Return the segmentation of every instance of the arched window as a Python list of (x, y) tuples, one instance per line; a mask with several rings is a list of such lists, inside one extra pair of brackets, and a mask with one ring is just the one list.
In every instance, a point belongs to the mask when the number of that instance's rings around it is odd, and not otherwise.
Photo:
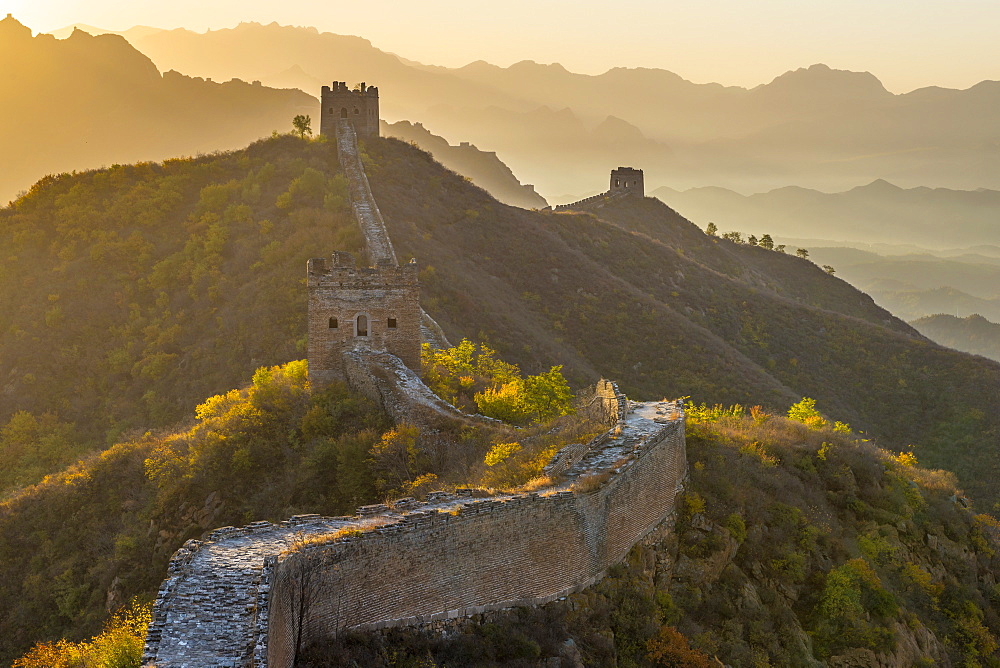
[(346, 107), (341, 108), (341, 118), (345, 119), (348, 118), (348, 111)]
[(368, 337), (368, 319), (366, 315), (362, 314), (357, 316), (357, 325), (356, 336), (362, 336)]
[(624, 185), (625, 188), (628, 188), (629, 186), (628, 182), (626, 181)]
[(354, 113), (355, 115), (359, 115), (359, 109), (355, 107), (354, 109)]
[(329, 318), (328, 328), (333, 329), (339, 328), (338, 319), (334, 317), (330, 317), (332, 318)]

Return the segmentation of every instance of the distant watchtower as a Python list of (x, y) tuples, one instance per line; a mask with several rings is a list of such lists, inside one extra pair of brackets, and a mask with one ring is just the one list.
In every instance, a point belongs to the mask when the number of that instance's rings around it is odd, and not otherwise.
[(374, 86), (366, 86), (364, 81), (352, 89), (348, 88), (347, 83), (336, 81), (330, 86), (323, 86), (321, 94), (321, 114), (320, 133), (329, 136), (335, 136), (337, 120), (344, 119), (350, 120), (358, 136), (379, 136), (379, 111), (378, 88)]
[(643, 170), (629, 167), (619, 167), (611, 171), (609, 194), (628, 193), (633, 193), (644, 197), (644, 191)]
[(309, 259), (307, 266), (308, 304), (308, 344), (309, 376), (315, 387), (321, 387), (335, 380), (346, 380), (343, 352), (361, 350), (393, 353), (410, 369), (420, 370), (421, 332), (421, 310), (419, 300), (418, 267), (415, 260), (401, 266), (387, 265), (357, 268), (352, 254), (338, 251), (333, 253), (331, 262), (324, 258)]

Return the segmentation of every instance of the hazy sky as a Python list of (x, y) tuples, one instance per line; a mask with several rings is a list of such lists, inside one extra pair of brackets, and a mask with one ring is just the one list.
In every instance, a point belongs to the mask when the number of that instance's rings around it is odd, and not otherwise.
[(314, 26), (323, 31), (364, 36), (381, 48), (424, 63), (458, 66), (480, 59), (504, 66), (523, 59), (561, 63), (576, 72), (599, 73), (613, 66), (665, 68), (697, 82), (713, 81), (748, 86), (762, 83), (787, 70), (822, 62), (834, 68), (873, 72), (894, 93), (929, 85), (965, 88), (985, 79), (1000, 79), (1000, 0), (637, 0), (613, 2), (592, 0), (370, 0), (311, 2), (253, 0), (0, 0), (0, 17), (8, 12), (36, 31), (47, 32), (76, 22), (119, 31), (137, 24), (168, 28), (183, 27), (200, 31), (234, 26), (240, 20)]

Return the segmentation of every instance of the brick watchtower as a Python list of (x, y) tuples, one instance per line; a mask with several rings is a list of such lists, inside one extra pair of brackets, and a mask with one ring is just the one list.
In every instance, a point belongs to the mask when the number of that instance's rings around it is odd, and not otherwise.
[(374, 86), (368, 86), (363, 82), (353, 89), (348, 88), (346, 82), (334, 81), (331, 86), (323, 86), (321, 93), (321, 110), (320, 133), (331, 137), (336, 135), (336, 123), (341, 119), (350, 119), (358, 136), (379, 136), (379, 111), (378, 88)]
[(421, 330), (421, 311), (419, 300), (418, 267), (414, 260), (402, 266), (387, 265), (357, 268), (351, 253), (333, 252), (331, 263), (324, 258), (309, 259), (307, 266), (308, 304), (308, 354), (310, 379), (317, 388), (336, 380), (346, 380), (343, 353), (354, 349), (393, 353), (410, 369), (420, 370)]
[(615, 194), (622, 192), (644, 196), (643, 170), (629, 167), (619, 167), (611, 172), (609, 194)]

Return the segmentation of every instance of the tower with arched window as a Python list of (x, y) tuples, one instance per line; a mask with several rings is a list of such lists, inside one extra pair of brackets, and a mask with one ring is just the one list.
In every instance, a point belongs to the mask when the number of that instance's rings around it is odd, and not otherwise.
[(619, 167), (611, 172), (609, 194), (626, 193), (644, 196), (644, 191), (643, 170), (630, 167)]
[(321, 97), (320, 132), (325, 135), (332, 136), (336, 135), (336, 124), (340, 119), (350, 120), (358, 136), (379, 136), (379, 110), (378, 87), (368, 86), (363, 82), (351, 89), (346, 82), (334, 81), (331, 86), (322, 86)]
[(414, 371), (420, 369), (421, 313), (419, 298), (418, 268), (415, 261), (399, 266), (356, 267), (353, 255), (343, 252), (334, 252), (331, 259), (321, 258), (309, 259), (307, 267), (308, 301), (308, 355), (310, 380), (318, 387), (335, 380), (346, 380), (343, 353), (353, 350), (393, 353)]

